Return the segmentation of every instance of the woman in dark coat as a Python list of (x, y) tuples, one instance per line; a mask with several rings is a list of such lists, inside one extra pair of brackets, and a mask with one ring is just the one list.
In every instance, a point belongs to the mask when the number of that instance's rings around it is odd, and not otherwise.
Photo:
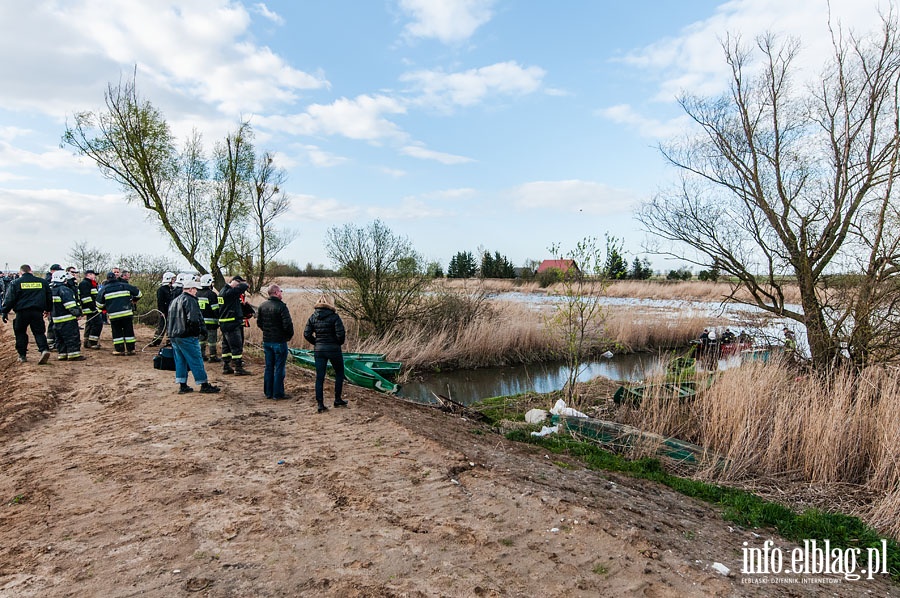
[(315, 310), (308, 320), (304, 332), (304, 338), (314, 346), (315, 353), (316, 373), (315, 389), (318, 413), (326, 412), (327, 408), (324, 404), (324, 381), (329, 361), (335, 373), (335, 381), (334, 386), (335, 394), (334, 407), (346, 407), (348, 403), (341, 398), (344, 375), (344, 365), (341, 347), (345, 340), (345, 331), (343, 323), (334, 305), (327, 296), (322, 295), (314, 306)]

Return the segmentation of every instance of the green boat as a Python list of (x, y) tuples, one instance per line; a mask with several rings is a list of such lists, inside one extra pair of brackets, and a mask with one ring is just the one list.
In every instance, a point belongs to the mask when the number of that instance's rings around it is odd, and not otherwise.
[(366, 362), (356, 360), (345, 357), (344, 362), (344, 370), (345, 376), (349, 381), (358, 386), (390, 394), (395, 394), (399, 389), (399, 385), (390, 381), (368, 366)]
[[(398, 391), (400, 386), (384, 377), (395, 375), (400, 371), (402, 364), (397, 362), (384, 361), (385, 354), (365, 353), (343, 353), (344, 360), (345, 378), (355, 385), (392, 394)], [(315, 369), (315, 360), (314, 351), (306, 349), (296, 349), (290, 348), (289, 352), (299, 364)]]
[[(626, 402), (637, 404), (645, 397), (650, 396), (665, 396), (675, 398), (682, 400), (693, 398), (698, 391), (698, 384), (694, 381), (685, 381), (681, 382), (673, 382), (659, 383), (642, 386), (620, 386), (613, 395), (614, 404), (619, 405)], [(712, 382), (711, 377), (705, 384), (704, 388), (708, 388)]]

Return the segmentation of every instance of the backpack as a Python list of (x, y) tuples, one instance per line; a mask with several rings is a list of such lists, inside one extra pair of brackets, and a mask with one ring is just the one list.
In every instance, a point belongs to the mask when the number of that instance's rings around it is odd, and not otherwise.
[(159, 353), (153, 358), (153, 368), (160, 370), (165, 370), (174, 371), (175, 369), (174, 351), (172, 347), (168, 346), (160, 347)]

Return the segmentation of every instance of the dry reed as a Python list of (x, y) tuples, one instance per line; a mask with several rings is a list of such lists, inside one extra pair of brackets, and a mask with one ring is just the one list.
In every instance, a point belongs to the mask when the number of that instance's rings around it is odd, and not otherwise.
[[(643, 430), (688, 440), (710, 449), (726, 459), (726, 467), (708, 467), (699, 476), (726, 482), (772, 479), (834, 487), (848, 484), (861, 489), (867, 496), (884, 496), (880, 500), (855, 505), (851, 510), (877, 528), (895, 536), (900, 535), (900, 525), (896, 517), (900, 499), (900, 424), (896, 415), (900, 409), (900, 371), (873, 367), (859, 374), (839, 371), (825, 375), (801, 375), (784, 364), (749, 363), (743, 366), (719, 373), (713, 385), (690, 401), (680, 401), (661, 391), (643, 400), (639, 406), (623, 406), (618, 413), (619, 420)], [(643, 454), (649, 454), (652, 447), (644, 447)]]

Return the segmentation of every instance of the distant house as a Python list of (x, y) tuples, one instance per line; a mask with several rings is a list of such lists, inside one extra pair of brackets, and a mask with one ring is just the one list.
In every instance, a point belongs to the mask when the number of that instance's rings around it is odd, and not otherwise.
[(543, 260), (537, 269), (538, 274), (551, 269), (556, 269), (563, 273), (568, 273), (570, 269), (574, 269), (576, 274), (580, 274), (580, 270), (574, 260), (568, 259), (563, 259), (561, 260)]

